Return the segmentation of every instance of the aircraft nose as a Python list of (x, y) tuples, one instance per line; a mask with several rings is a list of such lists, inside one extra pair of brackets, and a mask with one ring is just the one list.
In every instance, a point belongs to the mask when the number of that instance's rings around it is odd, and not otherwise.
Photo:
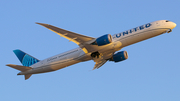
[(175, 28), (176, 27), (176, 23), (172, 22), (172, 28), (171, 29)]

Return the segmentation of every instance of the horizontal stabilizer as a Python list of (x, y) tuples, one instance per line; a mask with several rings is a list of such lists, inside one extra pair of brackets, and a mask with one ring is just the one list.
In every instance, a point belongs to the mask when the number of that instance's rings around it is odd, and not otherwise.
[[(29, 70), (33, 68), (29, 67), (23, 66), (18, 65), (10, 64), (5, 65), (8, 66), (21, 71), (22, 72), (28, 71)], [(24, 75), (25, 79), (26, 80), (30, 78), (32, 74), (28, 74)], [(17, 75), (19, 75), (18, 73)]]
[(30, 78), (32, 74), (25, 74), (27, 75), (23, 75), (25, 76), (25, 80), (29, 79)]
[(21, 71), (24, 72), (33, 68), (29, 67), (23, 66), (18, 65), (10, 64), (5, 65), (8, 66)]

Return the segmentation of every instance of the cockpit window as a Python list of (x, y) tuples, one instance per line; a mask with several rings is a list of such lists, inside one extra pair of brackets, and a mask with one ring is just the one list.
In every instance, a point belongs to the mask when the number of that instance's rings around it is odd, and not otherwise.
[(167, 19), (166, 22), (169, 22)]

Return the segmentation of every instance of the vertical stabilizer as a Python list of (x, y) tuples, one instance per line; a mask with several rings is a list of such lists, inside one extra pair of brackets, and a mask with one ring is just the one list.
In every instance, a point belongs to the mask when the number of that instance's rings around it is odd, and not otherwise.
[(39, 62), (39, 60), (22, 51), (18, 49), (17, 50), (13, 50), (13, 51), (16, 55), (22, 64), (24, 66), (28, 67), (38, 62)]

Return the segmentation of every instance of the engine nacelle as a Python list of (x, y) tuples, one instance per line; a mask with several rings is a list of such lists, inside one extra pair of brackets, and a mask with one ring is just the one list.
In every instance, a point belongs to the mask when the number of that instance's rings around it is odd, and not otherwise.
[(119, 52), (113, 55), (111, 59), (110, 57), (110, 61), (119, 62), (127, 59), (128, 57), (128, 53), (126, 51), (122, 51), (120, 52)]
[(101, 46), (106, 45), (112, 42), (112, 36), (109, 34), (105, 34), (107, 35), (104, 35), (96, 39), (97, 40), (93, 43), (91, 43), (99, 46)]

